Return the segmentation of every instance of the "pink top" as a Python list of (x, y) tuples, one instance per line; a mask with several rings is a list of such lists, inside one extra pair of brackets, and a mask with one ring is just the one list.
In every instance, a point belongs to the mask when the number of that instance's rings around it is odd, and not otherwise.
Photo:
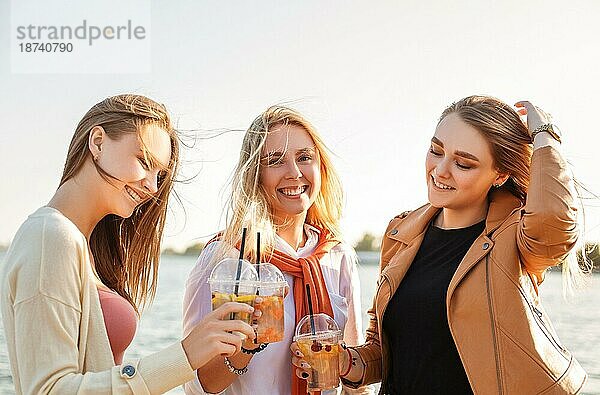
[(102, 288), (98, 288), (98, 292), (105, 325), (115, 363), (119, 366), (122, 362), (125, 351), (132, 341), (135, 335), (137, 327), (137, 316), (133, 307), (128, 301), (114, 291)]

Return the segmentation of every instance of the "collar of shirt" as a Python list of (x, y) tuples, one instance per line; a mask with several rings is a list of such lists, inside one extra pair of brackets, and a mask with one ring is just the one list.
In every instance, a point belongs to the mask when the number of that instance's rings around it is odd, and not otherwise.
[(296, 259), (309, 256), (314, 250), (318, 242), (319, 238), (320, 231), (315, 227), (305, 223), (304, 226), (304, 232), (307, 237), (305, 244), (296, 251), (293, 247), (289, 245), (286, 241), (277, 235), (275, 237), (275, 248), (280, 251)]

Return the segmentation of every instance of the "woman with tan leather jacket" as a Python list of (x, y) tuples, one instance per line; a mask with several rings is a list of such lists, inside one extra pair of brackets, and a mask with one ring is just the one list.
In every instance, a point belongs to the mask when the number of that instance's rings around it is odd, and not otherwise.
[[(576, 198), (570, 171), (560, 152), (560, 133), (547, 114), (527, 101), (516, 103), (516, 109), (491, 97), (471, 96), (451, 105), (444, 111), (436, 128), (426, 160), (426, 177), (429, 203), (416, 210), (399, 215), (391, 221), (383, 238), (378, 286), (373, 306), (368, 312), (371, 318), (365, 345), (346, 348), (342, 354), (340, 371), (343, 383), (355, 387), (382, 381), (381, 392), (387, 394), (555, 394), (578, 393), (587, 375), (568, 350), (563, 347), (540, 304), (538, 290), (547, 268), (561, 263), (567, 276), (576, 275), (580, 269), (570, 253), (578, 238)], [(307, 366), (296, 346), (292, 345), (293, 361), (300, 376)], [(527, 115), (527, 126), (520, 118)]]

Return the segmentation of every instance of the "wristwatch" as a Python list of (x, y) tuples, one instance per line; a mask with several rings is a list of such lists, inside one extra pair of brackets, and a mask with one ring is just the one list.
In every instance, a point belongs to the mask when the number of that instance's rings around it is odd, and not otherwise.
[(532, 143), (534, 140), (536, 135), (542, 132), (546, 132), (553, 138), (560, 143), (561, 141), (562, 134), (560, 130), (557, 125), (549, 123), (545, 124), (543, 124), (539, 126), (532, 132), (531, 137)]

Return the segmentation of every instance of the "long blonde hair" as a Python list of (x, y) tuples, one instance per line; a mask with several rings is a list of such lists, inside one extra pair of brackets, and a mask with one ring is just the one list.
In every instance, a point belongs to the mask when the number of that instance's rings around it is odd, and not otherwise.
[[(122, 218), (113, 214), (106, 215), (92, 231), (89, 242), (95, 265), (95, 270), (102, 283), (126, 299), (138, 311), (153, 300), (156, 291), (161, 239), (165, 223), (167, 206), (179, 160), (179, 141), (165, 106), (143, 96), (130, 94), (125, 94), (107, 98), (93, 106), (79, 122), (69, 147), (62, 178), (59, 186), (75, 176), (84, 164), (91, 156), (88, 146), (89, 134), (93, 127), (102, 126), (109, 139), (118, 140), (125, 134), (139, 134), (145, 125), (155, 124), (169, 133), (171, 144), (171, 158), (166, 174), (160, 179), (158, 191), (152, 199), (137, 207), (129, 218)], [(92, 160), (100, 175), (109, 182), (113, 177), (101, 168)], [(148, 160), (150, 153), (144, 148), (144, 157)]]
[(329, 151), (313, 125), (295, 110), (281, 105), (275, 105), (268, 108), (255, 119), (245, 133), (238, 162), (232, 178), (225, 229), (221, 239), (225, 242), (215, 255), (215, 259), (226, 255), (226, 251), (239, 244), (244, 226), (249, 230), (246, 243), (245, 256), (253, 262), (256, 258), (256, 232), (260, 230), (262, 250), (267, 254), (273, 250), (275, 237), (277, 230), (267, 198), (267, 194), (260, 182), (261, 164), (261, 153), (269, 131), (279, 126), (294, 125), (303, 128), (313, 140), (320, 163), (321, 181), (321, 188), (314, 203), (308, 210), (306, 223), (328, 230), (337, 238), (341, 238), (339, 223), (341, 217), (344, 198), (341, 183), (330, 158)]
[[(507, 190), (525, 204), (530, 178), (530, 169), (533, 150), (530, 134), (527, 127), (521, 120), (518, 113), (509, 105), (493, 97), (476, 95), (464, 98), (448, 106), (443, 112), (438, 123), (442, 121), (446, 116), (453, 113), (459, 116), (461, 120), (478, 130), (487, 141), (490, 146), (495, 165), (500, 172), (510, 174), (509, 178), (500, 188)], [(579, 226), (580, 234), (577, 245), (562, 262), (563, 282), (563, 289), (567, 295), (575, 285), (581, 282), (583, 272), (589, 271), (589, 260), (586, 253), (583, 232), (583, 226)], [(581, 268), (577, 258), (578, 253), (581, 256), (583, 263)], [(580, 221), (584, 220), (582, 213)], [(583, 209), (577, 212), (583, 213)]]

